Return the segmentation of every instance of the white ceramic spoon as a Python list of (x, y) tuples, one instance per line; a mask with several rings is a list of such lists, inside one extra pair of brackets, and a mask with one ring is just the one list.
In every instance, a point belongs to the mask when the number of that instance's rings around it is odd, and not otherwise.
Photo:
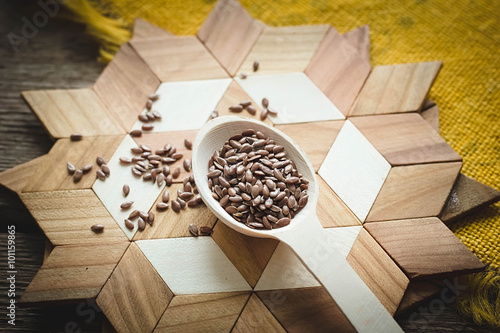
[[(356, 330), (360, 332), (403, 332), (399, 326), (376, 297), (332, 244), (329, 234), (322, 227), (316, 215), (316, 208), (319, 191), (314, 170), (305, 153), (285, 134), (256, 120), (234, 116), (222, 116), (214, 119), (206, 123), (199, 131), (193, 146), (192, 169), (196, 185), (203, 200), (210, 210), (223, 222), (237, 231), (249, 236), (277, 239), (289, 245), (305, 265), (327, 290)], [(212, 196), (207, 177), (209, 160), (215, 151), (218, 151), (231, 136), (242, 133), (245, 129), (252, 129), (262, 132), (284, 147), (288, 157), (295, 162), (297, 169), (309, 183), (308, 193), (309, 197), (307, 205), (294, 217), (289, 225), (282, 228), (270, 230), (262, 230), (252, 229), (232, 218), (219, 204)]]

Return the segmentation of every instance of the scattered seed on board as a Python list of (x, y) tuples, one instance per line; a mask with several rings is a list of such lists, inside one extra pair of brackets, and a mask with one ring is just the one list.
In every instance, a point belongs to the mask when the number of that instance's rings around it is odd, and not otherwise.
[(189, 227), (189, 231), (193, 236), (197, 237), (199, 236), (198, 227), (196, 225), (192, 224), (190, 224)]
[(250, 105), (246, 107), (246, 109), (251, 115), (255, 115), (257, 112), (256, 108), (254, 106)]
[(170, 199), (170, 195), (168, 190), (165, 190), (162, 195), (162, 200), (164, 203), (168, 203)]
[(180, 167), (178, 167), (173, 171), (171, 176), (175, 179), (179, 177), (181, 171)]
[(268, 113), (268, 109), (263, 109), (260, 115), (260, 118), (263, 122), (267, 117)]
[(73, 182), (76, 183), (77, 183), (81, 180), (83, 175), (83, 171), (80, 169), (78, 170), (76, 170), (73, 175)]
[(83, 135), (79, 133), (74, 133), (70, 135), (70, 141), (76, 142), (74, 141), (80, 141), (83, 137)]
[(129, 134), (131, 135), (129, 136), (136, 137), (141, 137), (142, 135), (142, 131), (140, 130), (132, 130)]
[(127, 201), (123, 202), (120, 206), (121, 209), (125, 210), (130, 208), (134, 202), (132, 201)]
[(247, 78), (247, 74), (243, 73), (240, 73), (239, 76), (241, 79), (246, 79)]
[(234, 105), (229, 107), (229, 111), (236, 113), (242, 112), (243, 108), (243, 106), (239, 105)]
[(153, 94), (152, 94), (148, 96), (149, 100), (153, 101), (157, 101), (159, 99), (160, 95), (156, 93), (155, 93)]
[(105, 161), (104, 157), (100, 156), (97, 156), (96, 161), (97, 165), (100, 167), (104, 164), (106, 164), (106, 159)]
[(180, 212), (181, 208), (181, 206), (179, 202), (174, 200), (171, 204), (172, 208), (175, 212)]
[(189, 172), (191, 169), (192, 163), (191, 165), (191, 160), (189, 159), (184, 159), (183, 164), (184, 169)]
[(256, 72), (259, 68), (259, 61), (257, 60), (255, 60), (253, 64), (253, 71)]
[(104, 181), (106, 178), (106, 176), (102, 170), (97, 170), (96, 173), (96, 177), (99, 179)]
[(126, 229), (132, 230), (134, 229), (134, 225), (133, 222), (128, 219), (126, 219), (124, 220), (125, 226), (128, 228)]
[(101, 167), (101, 169), (106, 176), (109, 177), (110, 175), (110, 171), (109, 167), (105, 164), (102, 164)]
[(130, 189), (129, 185), (125, 184), (124, 184), (122, 189), (123, 191), (123, 193), (125, 197), (128, 196), (129, 192), (130, 194)]
[(76, 169), (76, 168), (72, 163), (68, 162), (67, 163), (67, 170), (70, 175), (73, 175), (75, 173)]
[(213, 229), (211, 227), (205, 226), (201, 226), (200, 229), (200, 233), (203, 235), (211, 235), (213, 233)]
[(193, 149), (192, 148), (192, 144), (193, 145), (191, 140), (187, 139), (185, 139), (184, 142), (184, 146), (189, 150)]
[(147, 220), (149, 215), (143, 211), (139, 211), (139, 215), (142, 219)]
[(268, 107), (267, 110), (269, 114), (269, 115), (273, 116), (277, 116), (278, 115), (278, 111), (275, 109), (271, 107)]
[(156, 205), (157, 210), (163, 211), (164, 210), (168, 209), (169, 205), (166, 203), (162, 202), (158, 202)]
[(244, 108), (246, 108), (251, 105), (251, 101), (250, 100), (247, 100), (240, 102), (240, 105)]
[(132, 163), (132, 159), (131, 159), (127, 157), (120, 157), (119, 160), (121, 164), (125, 164), (126, 165)]
[(143, 230), (144, 230), (146, 226), (146, 222), (141, 218), (139, 218), (138, 221), (138, 230), (142, 231)]
[(143, 124), (145, 125), (141, 125), (143, 126), (141, 127), (143, 131), (149, 131), (153, 130), (154, 126), (155, 125), (147, 124)]
[(153, 104), (151, 100), (148, 100), (146, 103), (146, 109), (149, 110), (151, 109)]
[(129, 215), (128, 219), (132, 220), (138, 217), (140, 212), (139, 210), (136, 210), (132, 211)]
[(268, 108), (269, 102), (270, 101), (266, 98), (263, 98), (261, 103), (263, 107), (264, 108)]
[(82, 169), (83, 173), (88, 173), (93, 167), (93, 165), (92, 164), (89, 164), (85, 165)]
[(95, 224), (91, 226), (91, 230), (96, 233), (99, 233), (103, 231), (104, 229), (104, 225), (100, 224)]

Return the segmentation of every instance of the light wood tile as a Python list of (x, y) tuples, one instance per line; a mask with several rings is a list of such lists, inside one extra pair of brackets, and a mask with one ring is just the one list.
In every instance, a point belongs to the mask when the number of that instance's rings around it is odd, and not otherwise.
[[(351, 33), (345, 37), (339, 34), (334, 28), (330, 28), (315, 53), (305, 71), (308, 76), (345, 116), (347, 115), (354, 101), (370, 72), (371, 68), (365, 51), (359, 52), (364, 47), (359, 45), (353, 46), (351, 43), (353, 39)], [(361, 39), (362, 45), (366, 44), (365, 39)]]
[(366, 81), (351, 109), (348, 116), (410, 112), (415, 112), (419, 111), (442, 65), (441, 61), (428, 62), (392, 65), (379, 66), (375, 66)]
[(136, 40), (141, 39), (145, 39), (159, 37), (166, 37), (173, 36), (173, 34), (151, 23), (140, 18), (135, 18), (134, 23), (132, 34), (132, 39)]
[[(317, 87), (313, 83), (305, 74), (296, 72), (296, 73), (251, 76), (245, 79), (237, 78), (235, 79), (254, 101), (261, 101), (265, 96), (269, 101), (269, 106), (275, 108), (279, 114), (271, 119), (274, 124), (304, 123), (309, 122), (333, 120), (340, 120), (345, 119), (343, 115)], [(275, 88), (280, 86), (280, 90)]]
[(312, 288), (306, 288), (266, 291), (258, 291), (257, 295), (281, 324), (287, 332), (357, 332), (328, 293), (323, 287), (314, 287)]
[(347, 261), (384, 306), (391, 315), (395, 313), (408, 285), (409, 281), (405, 275), (394, 262), (366, 230), (362, 228), (347, 258)]
[(238, 69), (261, 33), (265, 25), (253, 19), (236, 0), (220, 0), (216, 5), (197, 33), (198, 38), (204, 43), (207, 48), (227, 71), (231, 76), (235, 75)]
[(42, 164), (45, 159), (47, 155), (43, 155), (28, 162), (21, 164), (9, 169), (0, 172), (0, 184), (4, 186), (10, 190), (19, 194), (26, 186), (33, 175), (38, 169), (39, 165), (44, 165)]
[(22, 294), (20, 302), (25, 305), (35, 306), (52, 304), (58, 302), (77, 301), (96, 297), (112, 272), (128, 246), (128, 242), (121, 243), (86, 245), (78, 245), (56, 246), (42, 266), (31, 283)]
[(420, 114), (425, 121), (438, 133), (439, 133), (439, 106), (435, 105), (431, 107), (421, 111)]
[[(277, 74), (295, 72), (303, 72), (329, 29), (329, 25), (310, 25), (306, 26), (273, 27), (266, 26), (240, 68), (239, 72), (249, 75), (260, 75)], [(259, 70), (253, 73), (253, 64), (255, 60), (259, 61)]]
[[(203, 204), (193, 208), (186, 206), (186, 208), (177, 213), (170, 207), (164, 211), (158, 211), (156, 208), (156, 202), (162, 202), (161, 194), (150, 211), (155, 214), (155, 220), (152, 226), (147, 226), (144, 231), (138, 231), (135, 235), (133, 240), (184, 237), (190, 237), (189, 226), (190, 224), (194, 224), (200, 227), (202, 226), (213, 227), (217, 221), (217, 217), (211, 213), (209, 209)], [(177, 198), (177, 189), (182, 188), (183, 184), (174, 184), (169, 187), (165, 187), (164, 191), (169, 191), (171, 200)], [(172, 201), (168, 202), (170, 206)]]
[(350, 45), (354, 47), (362, 58), (364, 60), (369, 64), (370, 58), (370, 33), (368, 25), (364, 25), (353, 30), (347, 32), (342, 35), (345, 41), (347, 41)]
[(276, 319), (269, 311), (258, 297), (256, 294), (252, 294), (236, 323), (232, 331), (236, 333), (245, 333), (250, 332), (255, 333), (259, 332), (278, 333), (285, 333), (286, 331)]
[(405, 273), (411, 279), (419, 279), (471, 273), (483, 270), (484, 266), (479, 260), (439, 219), (429, 218), (388, 221), (365, 224), (367, 230)]
[(135, 241), (137, 244), (175, 295), (182, 295), (242, 291), (248, 291), (252, 289), (224, 253), (217, 245), (211, 237), (185, 237), (177, 238), (146, 240)]
[(227, 226), (223, 222), (219, 222), (215, 227), (212, 236), (214, 240), (228, 257), (229, 259), (247, 281), (251, 287), (255, 287), (256, 284), (274, 252), (279, 242), (276, 240), (268, 238), (261, 238), (251, 237), (241, 234)]
[(424, 164), (395, 167), (392, 168), (365, 222), (390, 220), (395, 219), (413, 218), (435, 216), (439, 215), (444, 205), (462, 166), (462, 162), (452, 162), (448, 163), (442, 163)]
[[(95, 173), (98, 167), (96, 163), (96, 157), (100, 155), (108, 161), (123, 139), (124, 135), (118, 136), (85, 137), (80, 141), (73, 142), (68, 139), (61, 139), (57, 140), (53, 147), (33, 174), (23, 189), (23, 192), (68, 190), (79, 189), (90, 189), (96, 178)], [(67, 162), (72, 163), (78, 170), (88, 164), (93, 164), (92, 170), (83, 176), (79, 183), (74, 183), (72, 176), (68, 174), (67, 167)]]
[[(124, 165), (120, 163), (119, 158), (123, 156), (131, 156), (131, 148), (137, 146), (136, 142), (129, 136), (127, 135), (116, 150), (112, 157), (108, 161), (107, 165), (109, 166), (111, 172), (110, 176), (103, 181), (96, 179), (92, 188), (118, 225), (129, 239), (132, 239), (137, 229), (137, 222), (133, 230), (130, 230), (125, 226), (124, 221), (133, 210), (138, 210), (148, 212), (165, 186), (165, 184), (158, 186), (150, 181), (145, 181), (131, 173), (132, 165)], [(130, 209), (124, 210), (119, 207), (124, 201), (134, 201)], [(130, 194), (125, 198), (122, 189), (124, 183), (130, 186)]]
[(154, 332), (230, 332), (250, 296), (250, 292), (235, 292), (225, 293), (221, 293), (190, 295), (178, 295), (173, 298), (156, 327)]
[[(206, 80), (175, 82), (168, 82), (162, 83), (156, 92), (160, 95), (160, 98), (154, 102), (152, 110), (156, 110), (162, 115), (162, 119), (151, 122), (154, 127), (151, 132), (157, 132), (178, 131), (199, 129), (208, 120), (211, 113), (224, 94), (231, 82), (231, 79), (218, 79), (214, 80)], [(136, 115), (136, 122), (131, 129), (140, 129), (144, 123), (138, 120)], [(144, 108), (143, 112), (147, 111)]]
[(387, 160), (393, 166), (425, 163), (455, 161), (461, 161), (462, 159), (430, 125), (419, 115), (415, 114), (408, 114), (382, 115), (362, 117), (351, 117), (350, 120), (372, 144)]
[(479, 182), (460, 173), (455, 183), (440, 215), (441, 220), (446, 223), (451, 222), (481, 207), (487, 206), (500, 200), (500, 191)]
[(119, 332), (151, 332), (157, 324), (173, 296), (173, 294), (135, 243), (131, 243), (130, 246), (117, 266), (112, 275), (102, 290), (97, 298), (97, 303), (113, 326)]
[(137, 119), (138, 115), (145, 105), (149, 95), (153, 93), (160, 84), (159, 80), (134, 50), (129, 43), (124, 43), (94, 84), (93, 89), (106, 106), (108, 110), (114, 114), (118, 124), (121, 124), (125, 131), (128, 131)]
[[(233, 80), (224, 95), (220, 100), (215, 109), (218, 111), (219, 116), (232, 115), (237, 115), (250, 118), (256, 119), (260, 119), (260, 115), (262, 111), (261, 101), (253, 101), (250, 97), (237, 82)], [(252, 101), (252, 106), (256, 107), (257, 113), (254, 115), (252, 115), (245, 110), (238, 114), (233, 112), (229, 111), (229, 107), (236, 105), (244, 101), (248, 101), (248, 100)], [(270, 116), (263, 121), (272, 126), (272, 121)]]
[(338, 135), (319, 170), (319, 174), (332, 189), (357, 217), (363, 223), (384, 182), (390, 170), (390, 165), (384, 158), (369, 142), (349, 120), (347, 120)]
[[(60, 191), (52, 192), (37, 192), (21, 193), (20, 197), (44, 233), (53, 245), (88, 244), (98, 244), (128, 241), (128, 239), (111, 216), (92, 190), (89, 189), (85, 190)], [(91, 227), (95, 224), (100, 224), (104, 225), (104, 231), (97, 233), (91, 231)]]
[(61, 138), (68, 137), (73, 133), (79, 133), (85, 136), (110, 135), (125, 134), (126, 128), (122, 127), (114, 112), (110, 111), (92, 89), (88, 88), (80, 89), (24, 91), (22, 95), (42, 122), (53, 138)]
[(282, 131), (293, 139), (296, 144), (306, 153), (316, 172), (318, 171), (323, 161), (344, 123), (345, 122), (341, 120), (333, 121), (317, 122), (302, 124), (296, 124), (276, 125), (276, 128)]
[(170, 37), (159, 37), (140, 40), (131, 40), (130, 43), (140, 56), (146, 63), (155, 75), (159, 78), (161, 82), (225, 78), (229, 77), (227, 73), (219, 64), (198, 39), (194, 36), (174, 36)]

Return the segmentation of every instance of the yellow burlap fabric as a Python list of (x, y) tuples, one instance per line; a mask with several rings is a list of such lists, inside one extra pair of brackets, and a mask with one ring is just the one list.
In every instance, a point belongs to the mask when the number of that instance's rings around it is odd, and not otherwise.
[[(463, 173), (495, 188), (500, 189), (500, 2), (487, 0), (471, 1), (444, 0), (440, 1), (415, 0), (411, 1), (321, 0), (294, 0), (284, 1), (272, 0), (256, 2), (241, 0), (242, 4), (252, 16), (272, 26), (316, 24), (331, 24), (342, 33), (365, 24), (370, 25), (371, 41), (371, 63), (377, 65), (436, 60), (442, 60), (444, 65), (430, 93), (430, 98), (436, 102), (440, 109), (441, 135), (464, 158)], [(107, 21), (99, 18), (99, 13), (115, 18), (120, 18), (130, 27), (135, 17), (139, 17), (179, 35), (192, 35), (196, 33), (214, 6), (215, 0), (188, 0), (178, 1), (150, 0), (146, 2), (134, 0), (106, 0), (98, 2), (94, 0), (76, 0), (68, 2), (69, 8), (80, 20), (88, 23), (89, 30), (104, 46), (103, 58), (109, 58), (116, 48), (116, 44), (126, 40), (129, 35), (119, 28), (120, 22)], [(500, 269), (500, 203), (453, 224), (451, 229), (481, 260), (489, 265), (489, 271), (474, 277), (468, 294), (462, 298), (461, 309), (478, 321), (500, 326), (500, 277), (498, 273)]]

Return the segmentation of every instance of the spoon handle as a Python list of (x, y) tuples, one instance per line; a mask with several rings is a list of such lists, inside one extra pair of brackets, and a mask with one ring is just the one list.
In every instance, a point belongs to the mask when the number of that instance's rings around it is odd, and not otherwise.
[(338, 241), (330, 233), (323, 229), (315, 213), (310, 221), (299, 224), (288, 232), (282, 233), (278, 238), (289, 245), (308, 269), (326, 289), (355, 329), (359, 332), (403, 332), (394, 319), (352, 268), (338, 249)]

